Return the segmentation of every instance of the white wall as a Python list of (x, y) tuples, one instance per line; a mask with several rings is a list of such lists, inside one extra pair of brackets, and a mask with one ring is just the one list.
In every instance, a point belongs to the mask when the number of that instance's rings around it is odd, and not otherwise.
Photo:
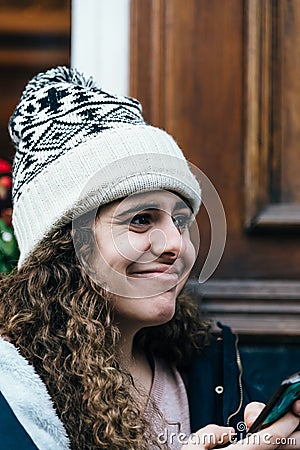
[(72, 0), (72, 20), (71, 43), (71, 66), (76, 68), (88, 75), (92, 75), (100, 88), (122, 95), (128, 95), (129, 91), (129, 7), (130, 0)]

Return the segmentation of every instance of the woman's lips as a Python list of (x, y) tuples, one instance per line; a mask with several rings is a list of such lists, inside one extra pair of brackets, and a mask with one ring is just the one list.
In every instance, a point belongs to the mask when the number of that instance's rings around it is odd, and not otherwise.
[(134, 278), (139, 278), (150, 279), (154, 278), (160, 280), (166, 281), (168, 280), (173, 281), (177, 281), (179, 277), (179, 274), (177, 270), (176, 270), (171, 266), (167, 268), (162, 268), (154, 269), (156, 268), (145, 270), (138, 270), (130, 272), (129, 277)]

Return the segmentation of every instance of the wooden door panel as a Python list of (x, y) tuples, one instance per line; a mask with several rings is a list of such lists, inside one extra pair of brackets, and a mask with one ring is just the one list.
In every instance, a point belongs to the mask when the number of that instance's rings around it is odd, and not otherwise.
[(245, 95), (245, 226), (249, 229), (279, 230), (287, 235), (291, 228), (300, 229), (300, 182), (298, 174), (300, 169), (299, 147), (300, 129), (300, 57), (297, 50), (300, 39), (300, 5), (298, 1), (246, 0), (245, 5), (246, 54), (245, 81), (244, 91)]

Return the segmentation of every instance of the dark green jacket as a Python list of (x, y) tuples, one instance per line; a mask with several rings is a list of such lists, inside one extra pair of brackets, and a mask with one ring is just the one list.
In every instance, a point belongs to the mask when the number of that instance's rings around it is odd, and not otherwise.
[(243, 412), (246, 404), (252, 401), (266, 401), (265, 396), (252, 385), (243, 371), (237, 344), (237, 338), (228, 327), (218, 324), (221, 329), (221, 334), (215, 336), (210, 346), (206, 347), (202, 353), (194, 359), (193, 363), (189, 371), (187, 385), (189, 398), (191, 421), (191, 426), (193, 432), (210, 423), (214, 423), (219, 425), (232, 426), (238, 430), (243, 428)]

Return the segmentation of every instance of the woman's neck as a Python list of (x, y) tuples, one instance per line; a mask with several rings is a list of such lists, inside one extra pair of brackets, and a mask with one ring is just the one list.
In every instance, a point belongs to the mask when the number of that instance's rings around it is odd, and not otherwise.
[(134, 334), (129, 335), (121, 333), (121, 338), (118, 347), (118, 351), (120, 360), (120, 364), (130, 373), (133, 379), (135, 387), (139, 390), (142, 389), (143, 393), (149, 395), (151, 389), (153, 378), (153, 371), (147, 356), (145, 350), (135, 345), (134, 340)]

